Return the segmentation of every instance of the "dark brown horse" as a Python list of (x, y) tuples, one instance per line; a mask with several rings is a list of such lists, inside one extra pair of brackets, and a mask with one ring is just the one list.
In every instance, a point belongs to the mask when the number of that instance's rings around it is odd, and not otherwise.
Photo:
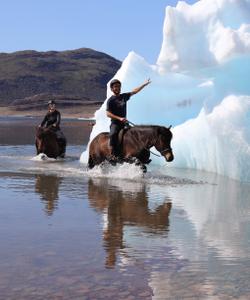
[(51, 158), (64, 157), (65, 152), (66, 148), (66, 140), (59, 140), (57, 136), (56, 132), (48, 128), (37, 127), (36, 130), (36, 138), (35, 142), (36, 146), (37, 154), (43, 153), (47, 155), (47, 156)]
[[(141, 165), (143, 170), (146, 171), (145, 163), (146, 164), (150, 163), (150, 153), (149, 149), (154, 146), (166, 160), (166, 161), (171, 162), (174, 158), (172, 151), (171, 144), (172, 134), (170, 130), (170, 127), (168, 128), (161, 126), (157, 126), (153, 125), (151, 126), (135, 126), (128, 129), (124, 130), (122, 137), (121, 144), (121, 154), (122, 158), (121, 162), (135, 162), (140, 165)], [(88, 167), (92, 168), (95, 166), (100, 164), (109, 158), (111, 154), (111, 150), (109, 146), (109, 132), (103, 132), (98, 135), (94, 138), (90, 144), (89, 151)]]

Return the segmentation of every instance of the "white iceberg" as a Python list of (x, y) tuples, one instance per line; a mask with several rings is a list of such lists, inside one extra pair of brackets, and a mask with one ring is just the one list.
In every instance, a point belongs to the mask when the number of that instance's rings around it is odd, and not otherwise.
[[(173, 125), (173, 133), (174, 137), (172, 144), (176, 160), (167, 167), (193, 168), (217, 173), (239, 180), (250, 181), (250, 150), (249, 146), (250, 132), (250, 86), (249, 82), (250, 66), (250, 0), (202, 0), (190, 6), (181, 0), (176, 7), (167, 7), (163, 31), (163, 40), (159, 56), (155, 65), (149, 64), (135, 52), (131, 51), (114, 77), (122, 81), (122, 91), (129, 91), (140, 84), (147, 78), (151, 78), (152, 83), (128, 102), (128, 119), (136, 124), (156, 124), (168, 126)], [(90, 141), (100, 132), (109, 130), (109, 120), (106, 116), (106, 100), (101, 108), (95, 114), (96, 123), (91, 134)], [(87, 163), (88, 150), (81, 155), (80, 161)], [(164, 158), (154, 159), (155, 164), (165, 164)], [(111, 94), (107, 84), (107, 99)]]

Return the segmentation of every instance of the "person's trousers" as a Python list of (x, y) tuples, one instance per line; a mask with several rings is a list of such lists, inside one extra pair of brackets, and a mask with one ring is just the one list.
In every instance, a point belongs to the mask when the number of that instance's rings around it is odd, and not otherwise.
[(114, 123), (112, 122), (110, 126), (110, 131), (109, 135), (110, 139), (111, 155), (113, 155), (117, 157), (120, 155), (120, 151), (119, 134), (120, 130), (124, 128), (124, 124), (122, 123)]

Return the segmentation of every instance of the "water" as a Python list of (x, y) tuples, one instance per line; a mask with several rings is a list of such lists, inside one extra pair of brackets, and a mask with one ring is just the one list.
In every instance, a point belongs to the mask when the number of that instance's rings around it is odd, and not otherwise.
[(148, 172), (144, 177), (138, 168), (126, 165), (116, 169), (112, 167), (100, 168), (88, 172), (85, 165), (79, 164), (79, 157), (86, 146), (91, 129), (87, 122), (74, 120), (64, 120), (63, 129), (69, 141), (66, 160), (41, 160), (35, 156), (34, 137), (34, 127), (38, 120), (30, 118), (0, 118), (0, 235), (1, 239), (0, 256), (0, 299), (176, 299), (250, 299), (249, 279), (250, 275), (250, 185), (208, 173), (164, 167), (150, 167)]

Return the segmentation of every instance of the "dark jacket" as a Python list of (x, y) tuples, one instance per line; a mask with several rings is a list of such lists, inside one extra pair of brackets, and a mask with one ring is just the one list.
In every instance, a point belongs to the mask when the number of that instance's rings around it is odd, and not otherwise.
[(42, 127), (46, 127), (47, 128), (53, 125), (57, 125), (55, 127), (55, 129), (60, 130), (60, 126), (61, 116), (59, 111), (56, 110), (52, 112), (48, 112), (45, 116), (41, 124)]

